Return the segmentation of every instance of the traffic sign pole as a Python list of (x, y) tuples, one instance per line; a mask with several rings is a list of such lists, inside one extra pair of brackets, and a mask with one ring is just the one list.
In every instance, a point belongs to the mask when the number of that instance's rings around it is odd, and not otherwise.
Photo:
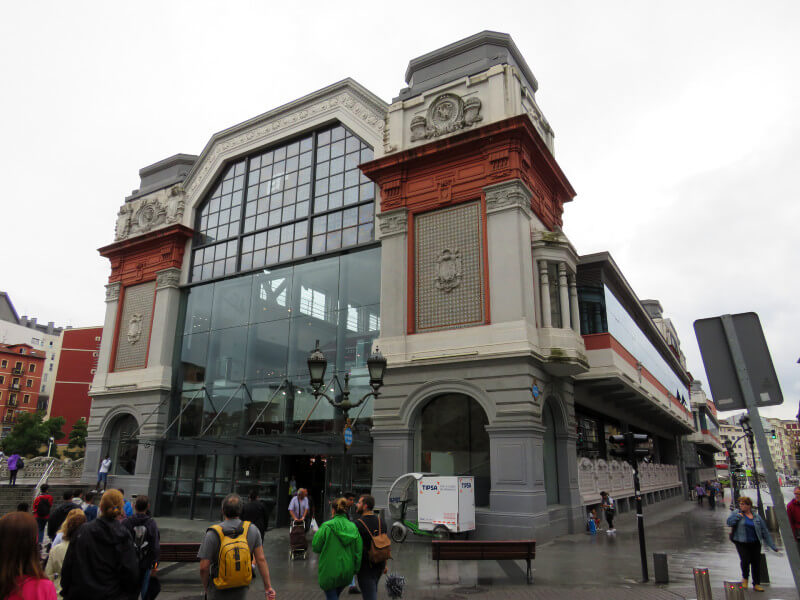
[(736, 374), (746, 407), (751, 418), (750, 422), (763, 464), (765, 473), (773, 501), (773, 508), (777, 517), (780, 531), (798, 593), (800, 593), (800, 552), (793, 536), (784, 501), (777, 478), (758, 409), (757, 400), (755, 396), (742, 350), (733, 323), (732, 315), (722, 315), (721, 320), (728, 343)]

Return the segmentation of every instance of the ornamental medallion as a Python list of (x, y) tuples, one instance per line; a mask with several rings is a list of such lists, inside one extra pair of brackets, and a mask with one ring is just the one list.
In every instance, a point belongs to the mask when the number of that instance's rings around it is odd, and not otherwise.
[(436, 287), (447, 294), (460, 285), (462, 278), (462, 263), (460, 251), (456, 250), (444, 249), (436, 260)]

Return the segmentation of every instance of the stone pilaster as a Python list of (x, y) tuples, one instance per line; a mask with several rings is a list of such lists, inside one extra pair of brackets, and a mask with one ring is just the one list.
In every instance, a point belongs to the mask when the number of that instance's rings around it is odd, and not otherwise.
[(409, 428), (372, 428), (371, 433), (373, 440), (373, 471), (372, 494), (376, 499), (377, 506), (386, 510), (387, 495), (393, 482), (401, 475), (414, 471), (414, 434)]
[(520, 178), (484, 187), (487, 216), (487, 235), (489, 266), (489, 281), (491, 320), (495, 323), (528, 319), (532, 324), (535, 320), (533, 290), (534, 286), (530, 242), (530, 234), (532, 213), (530, 207), (532, 193)]
[(381, 241), (381, 337), (392, 337), (405, 335), (407, 331), (407, 313), (406, 304), (408, 296), (408, 211), (404, 208), (381, 213), (377, 215)]

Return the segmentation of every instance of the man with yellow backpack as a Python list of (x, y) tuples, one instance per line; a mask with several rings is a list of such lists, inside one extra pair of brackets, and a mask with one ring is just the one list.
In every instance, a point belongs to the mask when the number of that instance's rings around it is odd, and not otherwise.
[(264, 554), (261, 535), (258, 529), (249, 522), (241, 520), (242, 500), (237, 494), (230, 494), (222, 501), (222, 512), (224, 520), (208, 529), (198, 552), (201, 579), (207, 600), (245, 600), (253, 575), (252, 563), (255, 562), (264, 583), (265, 599), (274, 600), (276, 595), (272, 588), (268, 566)]

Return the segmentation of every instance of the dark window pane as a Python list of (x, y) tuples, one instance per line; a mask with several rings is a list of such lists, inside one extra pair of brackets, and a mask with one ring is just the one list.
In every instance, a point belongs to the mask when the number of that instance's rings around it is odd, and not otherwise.
[(251, 276), (245, 276), (220, 282), (214, 283), (214, 295), (212, 317), (212, 329), (221, 329), (246, 324), (250, 310)]
[(285, 377), (287, 367), (289, 336), (289, 319), (284, 319), (250, 326), (248, 335), (246, 379), (250, 381), (259, 382), (268, 381), (280, 377)]
[(213, 292), (213, 284), (192, 287), (188, 293), (184, 332), (186, 334), (208, 331), (210, 327)]

